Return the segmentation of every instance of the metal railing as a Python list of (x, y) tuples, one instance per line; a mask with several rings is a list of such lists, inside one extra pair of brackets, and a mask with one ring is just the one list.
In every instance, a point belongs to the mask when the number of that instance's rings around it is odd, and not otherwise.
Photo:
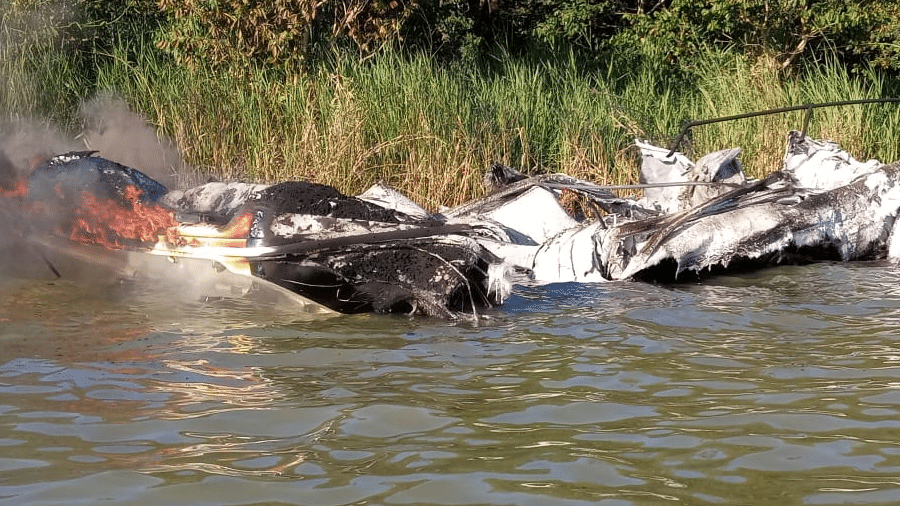
[(715, 123), (794, 111), (803, 110), (807, 111), (801, 133), (805, 135), (807, 129), (814, 109), (820, 108), (862, 104), (885, 103), (892, 103), (900, 102), (900, 98), (889, 98), (865, 99), (820, 103), (808, 104), (778, 108), (704, 120), (693, 120), (683, 123), (678, 136), (670, 147), (667, 157), (674, 154), (683, 141), (685, 136), (693, 127), (698, 126)]

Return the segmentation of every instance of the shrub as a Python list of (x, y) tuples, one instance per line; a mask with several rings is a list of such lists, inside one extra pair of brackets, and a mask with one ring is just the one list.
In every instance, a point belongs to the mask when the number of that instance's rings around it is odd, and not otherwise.
[(305, 64), (310, 56), (323, 48), (349, 42), (365, 52), (397, 39), (406, 21), (418, 7), (417, 1), (379, 0), (356, 2), (336, 0), (281, 0), (263, 1), (241, 0), (158, 0), (159, 6), (169, 18), (169, 22), (159, 35), (157, 45), (172, 55), (180, 63), (191, 65), (200, 60), (207, 64), (245, 67), (251, 63), (261, 63), (278, 68), (295, 69)]

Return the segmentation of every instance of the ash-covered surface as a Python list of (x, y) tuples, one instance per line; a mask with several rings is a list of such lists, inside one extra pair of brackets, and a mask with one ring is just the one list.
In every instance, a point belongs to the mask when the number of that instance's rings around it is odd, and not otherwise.
[(268, 215), (294, 214), (387, 223), (406, 223), (420, 220), (398, 211), (372, 203), (356, 197), (344, 195), (331, 186), (302, 181), (289, 181), (272, 185), (235, 182), (211, 182), (187, 189), (172, 191), (160, 200), (163, 204), (181, 213), (199, 215), (209, 221), (225, 223), (248, 206), (265, 209)]
[(355, 197), (344, 195), (333, 187), (315, 183), (299, 181), (290, 181), (273, 185), (255, 194), (253, 200), (257, 203), (264, 205), (274, 214), (301, 214), (392, 223), (411, 221), (408, 217), (394, 210), (382, 207)]
[(882, 259), (887, 257), (892, 242), (897, 214), (900, 209), (900, 164), (881, 165), (873, 172), (855, 179), (852, 183), (826, 190), (802, 188), (789, 171), (772, 172), (766, 179), (722, 195), (692, 209), (658, 218), (625, 224), (609, 230), (596, 231), (596, 245), (600, 267), (607, 279), (636, 279), (662, 281), (685, 279), (679, 274), (686, 273), (691, 278), (732, 270), (768, 267), (786, 263), (796, 264), (832, 260), (848, 261)]
[[(285, 182), (270, 186), (241, 183), (212, 183), (168, 194), (165, 187), (139, 171), (84, 153), (63, 154), (38, 167), (27, 181), (27, 200), (34, 209), (53, 209), (57, 220), (78, 221), (70, 240), (127, 249), (134, 243), (117, 243), (118, 237), (99, 236), (92, 224), (107, 218), (100, 214), (69, 212), (89, 197), (108, 200), (143, 217), (145, 211), (162, 211), (163, 219), (128, 235), (143, 243), (169, 241), (167, 248), (182, 248), (177, 235), (198, 215), (208, 215), (210, 222), (223, 224), (238, 215), (243, 228), (192, 227), (187, 233), (209, 230), (211, 242), (195, 235), (191, 248), (177, 254), (234, 256), (250, 263), (252, 274), (340, 312), (398, 312), (451, 317), (501, 303), (509, 288), (508, 271), (527, 272), (534, 283), (593, 282), (630, 279), (677, 280), (730, 270), (808, 261), (900, 258), (900, 165), (857, 161), (833, 143), (816, 141), (791, 133), (783, 169), (759, 181), (745, 180), (736, 148), (708, 154), (695, 164), (682, 155), (640, 143), (646, 167), (641, 180), (665, 188), (638, 199), (616, 196), (609, 188), (559, 174), (525, 177), (509, 168), (495, 166), (486, 179), (496, 191), (485, 198), (433, 215), (388, 192), (374, 192), (367, 200), (342, 194), (334, 187), (308, 182)], [(22, 191), (10, 191), (12, 168), (0, 158), (0, 188), (15, 199)], [(565, 202), (573, 197), (597, 213), (572, 216)], [(211, 246), (225, 233), (240, 246)]]
[(82, 192), (86, 192), (101, 200), (113, 199), (124, 206), (131, 205), (125, 193), (129, 187), (136, 187), (140, 192), (140, 201), (155, 202), (169, 191), (166, 187), (140, 171), (97, 156), (92, 156), (94, 152), (85, 151), (68, 153), (56, 156), (37, 166), (28, 179), (28, 196), (30, 200), (43, 202), (56, 201), (65, 204), (79, 201)]
[[(772, 266), (782, 263), (884, 259), (900, 260), (900, 173), (895, 164), (885, 165), (876, 160), (860, 162), (833, 142), (812, 140), (798, 132), (790, 132), (783, 170), (775, 171), (762, 180), (747, 181), (738, 158), (740, 150), (735, 148), (709, 153), (695, 163), (680, 153), (638, 142), (643, 157), (642, 182), (659, 187), (639, 199), (609, 197), (601, 187), (562, 176), (536, 176), (511, 183), (485, 198), (445, 213), (455, 220), (493, 219), (514, 233), (494, 250), (518, 268), (528, 270), (536, 283), (593, 282), (633, 279), (671, 281), (728, 271)], [(565, 220), (557, 213), (567, 191), (580, 194), (609, 214), (595, 219)], [(492, 182), (503, 179), (492, 172), (486, 178)]]
[(268, 187), (270, 185), (239, 182), (209, 182), (184, 190), (173, 190), (160, 199), (160, 203), (182, 214), (198, 215), (209, 222), (225, 224), (238, 213), (248, 201), (255, 197), (258, 192)]
[(357, 198), (344, 195), (332, 187), (308, 182), (285, 182), (267, 188), (255, 194), (251, 201), (253, 220), (249, 245), (276, 247), (285, 253), (279, 259), (254, 261), (252, 273), (342, 313), (368, 312), (420, 314), (439, 317), (448, 317), (494, 305), (501, 301), (486, 292), (488, 265), (502, 262), (477, 242), (461, 234), (466, 227), (441, 227), (438, 219), (415, 217)]
[(325, 250), (279, 260), (254, 262), (254, 274), (343, 313), (375, 312), (420, 314), (437, 317), (452, 317), (462, 313), (498, 304), (497, 298), (487, 290), (487, 274), (490, 264), (500, 261), (469, 238), (432, 237), (384, 244), (359, 244), (336, 250)]

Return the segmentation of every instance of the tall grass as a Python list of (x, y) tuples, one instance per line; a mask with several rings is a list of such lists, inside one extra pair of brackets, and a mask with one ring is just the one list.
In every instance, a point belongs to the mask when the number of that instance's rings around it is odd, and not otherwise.
[[(852, 77), (844, 69), (829, 61), (796, 77), (784, 79), (771, 61), (765, 59), (749, 62), (734, 56), (710, 66), (714, 58), (700, 68), (697, 88), (700, 101), (692, 111), (693, 117), (698, 119), (719, 117), (766, 109), (824, 102), (895, 96), (900, 90), (889, 88), (876, 73)], [(813, 137), (835, 140), (858, 158), (876, 157), (884, 161), (897, 160), (900, 140), (900, 104), (872, 104), (815, 109), (807, 129), (807, 134)], [(757, 117), (699, 127), (695, 133), (697, 153), (734, 146), (743, 148), (742, 162), (750, 173), (759, 176), (779, 167), (785, 144), (785, 134), (789, 129), (803, 130), (806, 111), (797, 111), (782, 114)]]
[[(887, 96), (894, 92), (875, 73), (852, 76), (832, 63), (787, 79), (765, 60), (749, 61), (737, 54), (711, 52), (695, 64), (695, 74), (673, 78), (656, 62), (611, 55), (604, 65), (590, 65), (572, 54), (526, 58), (499, 53), (491, 64), (455, 72), (424, 55), (402, 55), (390, 49), (364, 60), (338, 53), (312, 70), (290, 76), (262, 69), (225, 72), (204, 67), (180, 68), (149, 46), (121, 48), (97, 58), (96, 79), (88, 84), (50, 52), (41, 60), (8, 58), (0, 62), (0, 83), (8, 83), (6, 94), (0, 92), (0, 106), (7, 118), (23, 110), (45, 114), (65, 125), (76, 100), (101, 90), (118, 94), (177, 144), (188, 164), (222, 177), (261, 181), (304, 179), (333, 185), (346, 193), (355, 193), (378, 181), (388, 182), (429, 208), (456, 204), (481, 194), (481, 175), (495, 161), (529, 172), (562, 172), (601, 183), (619, 184), (637, 181), (639, 158), (632, 145), (635, 136), (668, 146), (684, 120), (709, 118), (804, 103)], [(833, 138), (857, 156), (893, 161), (900, 155), (900, 105), (877, 105), (815, 111), (809, 130), (812, 135)], [(696, 155), (715, 149), (742, 146), (745, 166), (756, 177), (779, 168), (787, 130), (803, 128), (803, 112), (697, 127), (687, 150)]]
[(22, 118), (41, 119), (67, 127), (72, 127), (73, 115), (77, 109), (79, 102), (89, 94), (93, 83), (88, 81), (73, 60), (62, 53), (37, 46), (15, 47), (0, 33), (0, 120), (10, 121)]

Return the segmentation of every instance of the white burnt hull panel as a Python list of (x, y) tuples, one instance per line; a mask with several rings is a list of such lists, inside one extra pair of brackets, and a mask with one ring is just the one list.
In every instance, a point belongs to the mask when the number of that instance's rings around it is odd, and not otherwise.
[[(735, 199), (734, 207), (724, 212), (715, 212), (715, 206), (728, 199), (719, 198), (673, 219), (669, 217), (642, 224), (649, 231), (642, 236), (634, 232), (635, 223), (598, 232), (597, 253), (602, 260), (607, 279), (628, 279), (669, 262), (671, 278), (676, 280), (685, 270), (700, 273), (726, 267), (736, 261), (755, 263), (760, 266), (776, 265), (784, 261), (855, 260), (885, 258), (890, 248), (891, 233), (900, 203), (900, 164), (887, 166), (848, 185), (829, 191), (808, 194), (801, 190), (792, 191), (800, 200), (794, 203), (783, 190), (760, 189)], [(629, 250), (621, 245), (630, 241), (633, 245)], [(665, 272), (656, 272), (656, 276), (665, 276)], [(753, 199), (765, 201), (754, 204)], [(769, 194), (775, 200), (766, 200)]]
[[(515, 266), (530, 271), (534, 283), (592, 282), (638, 278), (667, 281), (682, 279), (686, 271), (696, 274), (722, 271), (732, 266), (765, 267), (787, 262), (802, 263), (826, 260), (900, 259), (900, 241), (895, 220), (900, 203), (900, 176), (897, 164), (884, 165), (877, 161), (859, 162), (830, 142), (815, 141), (791, 131), (783, 171), (775, 172), (762, 181), (747, 182), (736, 159), (739, 150), (725, 150), (708, 155), (695, 165), (678, 153), (668, 157), (668, 150), (638, 143), (644, 153), (645, 173), (641, 179), (649, 183), (700, 183), (712, 186), (679, 187), (665, 186), (634, 202), (637, 209), (670, 211), (642, 219), (614, 213), (598, 219), (572, 224), (564, 220), (543, 220), (543, 240), (536, 247), (515, 239), (521, 231), (517, 213), (504, 211), (542, 206), (550, 217), (562, 208), (531, 197), (530, 190), (498, 204), (493, 202), (489, 213), (477, 213), (470, 219), (491, 218), (510, 230), (509, 237), (528, 253), (507, 256)], [(517, 181), (515, 185), (542, 187), (542, 179)], [(571, 182), (572, 191), (584, 191), (582, 182)], [(477, 204), (466, 204), (466, 210), (479, 209)]]
[(194, 247), (184, 250), (161, 244), (148, 251), (114, 250), (97, 246), (81, 244), (57, 238), (33, 239), (30, 244), (55, 275), (68, 280), (103, 285), (123, 283), (134, 283), (142, 287), (167, 292), (174, 302), (191, 302), (226, 299), (245, 300), (271, 305), (298, 315), (324, 315), (336, 313), (324, 306), (270, 282), (255, 277), (239, 266), (248, 262), (232, 250), (230, 255), (224, 255), (211, 248)]

